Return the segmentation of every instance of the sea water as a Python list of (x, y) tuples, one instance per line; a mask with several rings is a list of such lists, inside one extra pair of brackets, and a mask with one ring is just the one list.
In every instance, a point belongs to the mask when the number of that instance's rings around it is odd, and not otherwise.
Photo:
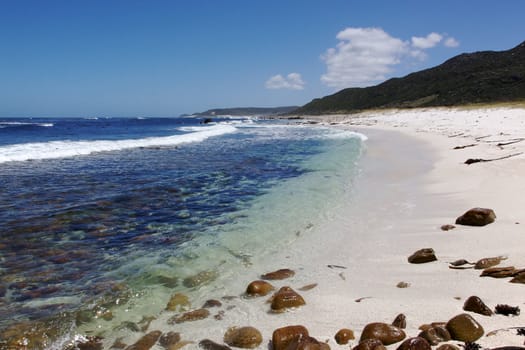
[(365, 137), (347, 130), (297, 123), (229, 117), (205, 124), (198, 118), (171, 118), (13, 119), (0, 119), (0, 329), (25, 328), (20, 325), (37, 324), (53, 335), (45, 345), (50, 348), (62, 348), (81, 335), (102, 336), (110, 346), (115, 339), (135, 339), (147, 323), (165, 324), (167, 303), (174, 294), (183, 293), (197, 308), (202, 300), (242, 294), (241, 283), (232, 282), (244, 275), (250, 276), (271, 263), (273, 254), (293, 247), (294, 241), (314, 232), (313, 228), (328, 220), (333, 209), (349, 199)]

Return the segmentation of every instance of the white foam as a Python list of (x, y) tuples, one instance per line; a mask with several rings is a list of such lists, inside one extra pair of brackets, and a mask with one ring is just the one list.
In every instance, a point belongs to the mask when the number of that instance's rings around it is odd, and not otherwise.
[(8, 122), (2, 121), (4, 122), (0, 122), (0, 128), (10, 127), (23, 126), (33, 126), (48, 127), (52, 127), (55, 125), (52, 123), (40, 123), (20, 122)]
[(20, 161), (62, 158), (84, 155), (100, 152), (116, 151), (135, 148), (146, 147), (173, 146), (186, 143), (197, 142), (201, 142), (211, 137), (235, 132), (237, 129), (230, 125), (216, 125), (197, 129), (193, 132), (181, 135), (177, 135), (161, 137), (154, 137), (139, 139), (113, 140), (77, 141), (68, 141), (70, 140), (18, 144), (0, 147), (0, 163), (15, 161)]

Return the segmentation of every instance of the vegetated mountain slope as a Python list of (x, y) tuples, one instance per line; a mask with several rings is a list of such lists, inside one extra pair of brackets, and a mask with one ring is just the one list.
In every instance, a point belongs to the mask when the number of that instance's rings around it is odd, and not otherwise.
[(332, 95), (317, 99), (296, 110), (293, 114), (316, 114), (346, 112), (355, 112), (361, 110), (377, 108), (402, 108), (436, 106), (452, 106), (496, 102), (525, 101), (525, 42), (512, 49), (504, 51), (487, 51), (462, 54), (450, 59), (439, 66), (410, 74), (402, 78), (393, 78), (375, 86), (363, 88), (347, 88)]

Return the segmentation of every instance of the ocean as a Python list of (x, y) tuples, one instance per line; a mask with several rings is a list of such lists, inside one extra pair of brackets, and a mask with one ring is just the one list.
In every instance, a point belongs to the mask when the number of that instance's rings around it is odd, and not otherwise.
[(0, 119), (0, 348), (23, 342), (36, 349), (65, 349), (86, 336), (102, 337), (106, 349), (117, 340), (130, 342), (153, 322), (157, 328), (162, 327), (167, 302), (176, 294), (184, 295), (195, 304), (210, 297), (240, 296), (243, 291), (238, 277), (263, 271), (271, 263), (274, 252), (290, 249), (296, 240), (316, 231), (311, 229), (330, 219), (330, 211), (351, 197), (353, 180), (359, 173), (359, 162), (366, 136), (348, 130), (298, 122), (224, 116), (205, 124), (202, 118), (68, 118)]

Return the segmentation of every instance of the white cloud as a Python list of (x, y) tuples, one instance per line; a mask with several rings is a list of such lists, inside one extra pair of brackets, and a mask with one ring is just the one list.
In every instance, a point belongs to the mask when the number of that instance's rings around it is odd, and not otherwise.
[(448, 36), (443, 43), (445, 35), (433, 32), (424, 37), (412, 37), (409, 42), (392, 36), (380, 28), (358, 28), (350, 27), (338, 33), (336, 37), (339, 41), (335, 48), (329, 48), (321, 57), (326, 64), (327, 72), (321, 76), (321, 80), (325, 85), (336, 88), (369, 86), (382, 81), (393, 71), (394, 67), (408, 60), (416, 59), (422, 61), (428, 57), (425, 50), (432, 48), (441, 43), (448, 47), (454, 47), (460, 44), (453, 38)]
[(426, 49), (434, 47), (443, 39), (443, 36), (437, 33), (433, 32), (424, 37), (413, 37), (411, 38), (412, 46), (415, 48), (422, 49)]
[(347, 28), (336, 35), (340, 41), (335, 48), (329, 48), (322, 57), (327, 66), (327, 73), (322, 75), (321, 80), (326, 85), (338, 88), (352, 86), (364, 86), (374, 82), (384, 80), (387, 74), (391, 71), (391, 67), (400, 63), (401, 57), (407, 53), (409, 49), (409, 44), (397, 38), (391, 36), (380, 28)]
[(291, 73), (284, 77), (279, 74), (271, 77), (265, 82), (265, 87), (269, 89), (283, 89), (300, 90), (304, 89), (305, 82), (302, 79), (301, 75), (298, 73)]
[(454, 38), (452, 37), (450, 37), (446, 39), (444, 43), (445, 46), (451, 48), (457, 47), (459, 46), (459, 42)]

